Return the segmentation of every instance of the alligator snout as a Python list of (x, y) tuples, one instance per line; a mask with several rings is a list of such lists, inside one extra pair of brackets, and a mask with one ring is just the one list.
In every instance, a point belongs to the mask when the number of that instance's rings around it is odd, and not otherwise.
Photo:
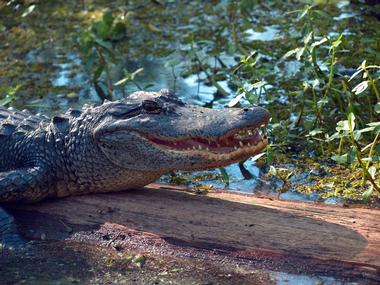
[(254, 125), (260, 126), (264, 124), (265, 125), (269, 122), (270, 118), (270, 114), (268, 110), (262, 107), (256, 106), (252, 106), (254, 107), (246, 107), (242, 109), (243, 116), (246, 117), (250, 121), (252, 121), (258, 123)]

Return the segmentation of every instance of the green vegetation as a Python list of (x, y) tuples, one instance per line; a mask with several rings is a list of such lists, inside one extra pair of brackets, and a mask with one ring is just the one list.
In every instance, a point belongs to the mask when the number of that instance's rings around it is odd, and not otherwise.
[[(102, 99), (113, 99), (113, 85), (111, 73), (112, 64), (116, 64), (116, 57), (113, 46), (113, 42), (123, 39), (125, 37), (126, 29), (125, 23), (121, 20), (114, 17), (110, 11), (108, 11), (103, 14), (101, 21), (93, 21), (88, 29), (82, 32), (79, 37), (75, 36), (73, 41), (77, 40), (77, 45), (82, 55), (85, 70), (91, 77), (91, 81), (98, 95)], [(101, 77), (105, 78), (107, 89), (106, 93), (100, 85), (100, 79)]]
[(0, 94), (3, 96), (0, 96), (0, 106), (6, 106), (12, 104), (12, 102), (16, 100), (16, 95), (18, 91), (21, 87), (21, 85), (17, 85), (16, 87), (5, 87), (4, 89), (0, 89)]
[[(186, 100), (191, 100), (188, 93), (210, 108), (228, 107), (261, 104), (270, 110), (272, 117), (268, 130), (271, 143), (266, 152), (256, 163), (265, 171), (264, 180), (279, 179), (282, 184), (280, 191), (296, 190), (303, 193), (318, 192), (321, 199), (332, 197), (340, 197), (370, 202), (380, 197), (380, 65), (380, 33), (374, 7), (342, 1), (308, 1), (302, 2), (241, 0), (243, 1), (196, 1), (173, 3), (162, 1), (118, 1), (68, 1), (64, 3), (41, 3), (15, 8), (15, 4), (1, 6), (0, 35), (3, 41), (0, 57), (3, 67), (0, 72), (0, 105), (35, 106), (36, 100), (50, 103), (68, 101), (62, 108), (80, 105), (87, 101), (119, 98), (139, 89), (157, 89), (164, 86), (175, 90)], [(74, 61), (76, 65), (70, 68), (66, 77), (70, 83), (80, 74), (85, 74), (87, 80), (77, 84), (58, 85), (53, 83), (60, 71), (58, 64), (67, 64)], [(226, 184), (234, 182), (227, 171), (223, 169), (218, 177)], [(69, 95), (81, 92), (96, 94), (98, 98)], [(299, 181), (294, 181), (295, 176), (310, 172), (314, 173)], [(252, 175), (240, 163), (239, 167), (246, 179)], [(189, 183), (184, 177), (173, 179), (182, 183)], [(61, 111), (51, 106), (50, 112)], [(192, 90), (186, 82), (194, 82)]]

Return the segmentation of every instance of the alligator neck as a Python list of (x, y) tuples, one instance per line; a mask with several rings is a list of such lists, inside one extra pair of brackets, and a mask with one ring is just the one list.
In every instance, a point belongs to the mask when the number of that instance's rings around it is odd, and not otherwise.
[(58, 169), (58, 174), (61, 170), (65, 174), (60, 182), (57, 183), (57, 189), (54, 195), (60, 197), (65, 196), (82, 194), (96, 192), (103, 192), (118, 191), (128, 189), (141, 187), (157, 180), (163, 173), (159, 172), (150, 172), (123, 168), (114, 164), (104, 155), (95, 142), (93, 136), (90, 135), (92, 126), (85, 123), (86, 119), (73, 122), (70, 128), (68, 139), (65, 143), (65, 170)]

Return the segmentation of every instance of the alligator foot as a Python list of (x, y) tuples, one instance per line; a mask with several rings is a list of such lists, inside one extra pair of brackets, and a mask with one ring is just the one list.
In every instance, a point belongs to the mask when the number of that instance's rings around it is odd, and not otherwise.
[(5, 249), (12, 250), (22, 249), (27, 247), (30, 243), (22, 237), (19, 233), (13, 217), (2, 208), (0, 208), (0, 252)]

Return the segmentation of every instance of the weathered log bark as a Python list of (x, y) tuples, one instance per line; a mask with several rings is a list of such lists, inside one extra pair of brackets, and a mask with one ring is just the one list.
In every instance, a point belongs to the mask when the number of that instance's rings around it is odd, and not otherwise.
[(151, 184), (147, 188), (119, 193), (112, 193), (71, 197), (64, 199), (48, 201), (33, 205), (19, 206), (11, 208), (25, 236), (36, 240), (43, 236), (47, 239), (60, 240), (66, 239), (100, 243), (120, 249), (124, 247), (142, 249), (164, 255), (188, 256), (201, 254), (203, 258), (214, 258), (218, 256), (239, 260), (260, 268), (310, 274), (333, 274), (344, 278), (365, 279), (380, 282), (380, 210), (359, 207), (346, 207), (256, 198), (252, 196), (223, 191), (214, 191), (204, 195), (196, 195), (190, 190), (182, 187)]

